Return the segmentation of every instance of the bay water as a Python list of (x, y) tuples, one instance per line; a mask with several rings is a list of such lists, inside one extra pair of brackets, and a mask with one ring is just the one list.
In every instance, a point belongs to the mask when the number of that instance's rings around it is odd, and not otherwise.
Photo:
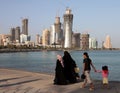
[[(53, 74), (54, 76), (56, 63), (56, 58), (57, 54), (59, 54), (63, 56), (64, 52), (65, 51), (41, 51), (37, 52), (24, 52), (6, 53), (0, 53), (0, 68), (8, 68), (22, 70), (34, 72), (44, 73), (51, 74)], [(91, 50), (89, 51), (69, 51), (69, 52), (79, 68), (80, 68), (80, 73), (78, 74), (82, 74), (83, 57), (83, 53), (86, 52), (88, 52), (89, 55), (92, 60), (93, 64), (95, 65), (96, 69), (101, 70), (103, 65), (107, 65), (109, 68), (109, 80), (112, 81), (120, 81), (120, 50)], [(91, 71), (91, 75), (93, 79), (97, 80), (101, 80), (102, 78), (100, 73), (97, 73), (92, 70)]]

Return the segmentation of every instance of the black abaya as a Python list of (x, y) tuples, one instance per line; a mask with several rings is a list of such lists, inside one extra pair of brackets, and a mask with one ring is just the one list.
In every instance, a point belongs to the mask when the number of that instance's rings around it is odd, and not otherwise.
[(54, 84), (63, 85), (67, 84), (66, 77), (65, 79), (64, 72), (64, 68), (61, 64), (59, 60), (57, 60), (56, 65), (55, 71), (55, 75)]

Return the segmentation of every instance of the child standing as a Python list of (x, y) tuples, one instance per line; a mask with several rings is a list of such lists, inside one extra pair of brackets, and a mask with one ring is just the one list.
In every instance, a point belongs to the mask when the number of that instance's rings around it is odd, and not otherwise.
[(103, 87), (105, 87), (109, 88), (108, 76), (109, 74), (108, 66), (102, 66), (102, 71), (98, 70), (97, 72), (101, 73), (102, 74), (103, 82)]

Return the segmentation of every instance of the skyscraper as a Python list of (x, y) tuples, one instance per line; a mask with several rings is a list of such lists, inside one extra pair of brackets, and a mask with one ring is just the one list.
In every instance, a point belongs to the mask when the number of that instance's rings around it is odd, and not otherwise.
[(37, 45), (40, 44), (40, 35), (38, 33), (36, 36), (36, 43)]
[(55, 37), (56, 39), (55, 34), (55, 25), (51, 25), (50, 30), (50, 43), (52, 46), (55, 42)]
[(19, 26), (15, 28), (11, 28), (10, 30), (11, 40), (12, 43), (19, 42), (20, 42), (20, 27)]
[(18, 27), (20, 26), (16, 27), (15, 32), (15, 38), (16, 42), (20, 42), (20, 27)]
[(15, 28), (11, 28), (10, 30), (11, 40), (12, 43), (15, 42)]
[(103, 47), (107, 49), (112, 48), (111, 39), (109, 35), (108, 36), (107, 34), (106, 39), (103, 46), (105, 46)]
[(48, 29), (46, 29), (43, 31), (42, 38), (42, 45), (44, 46), (48, 46), (50, 41), (49, 38), (50, 40), (49, 36), (50, 38), (50, 33)]
[(89, 39), (89, 48), (92, 49), (96, 49), (98, 45), (98, 43), (96, 39), (97, 38), (92, 38), (94, 37), (90, 38)]
[(88, 50), (89, 48), (89, 34), (81, 34), (81, 38), (80, 36), (81, 40), (80, 38), (81, 45), (80, 43), (81, 46), (81, 49), (84, 50)]
[(60, 17), (57, 16), (55, 20), (54, 27), (55, 25), (55, 42), (56, 44), (60, 44), (62, 39), (61, 34), (61, 30), (62, 32), (61, 28)]
[(80, 33), (73, 33), (72, 38), (72, 47), (75, 48), (80, 48)]
[(28, 35), (28, 19), (23, 19), (22, 22), (22, 34), (27, 35)]
[(65, 13), (64, 16), (64, 26), (63, 24), (64, 28), (64, 48), (71, 48), (72, 46), (72, 32), (73, 18), (73, 14), (72, 14), (70, 9), (68, 8), (67, 8)]

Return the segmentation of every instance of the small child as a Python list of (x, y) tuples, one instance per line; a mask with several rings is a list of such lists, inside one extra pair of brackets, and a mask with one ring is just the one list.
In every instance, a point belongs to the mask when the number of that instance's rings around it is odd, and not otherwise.
[(105, 87), (109, 88), (108, 76), (109, 74), (108, 66), (102, 66), (102, 71), (98, 70), (97, 71), (97, 72), (102, 74), (103, 82), (103, 87)]

